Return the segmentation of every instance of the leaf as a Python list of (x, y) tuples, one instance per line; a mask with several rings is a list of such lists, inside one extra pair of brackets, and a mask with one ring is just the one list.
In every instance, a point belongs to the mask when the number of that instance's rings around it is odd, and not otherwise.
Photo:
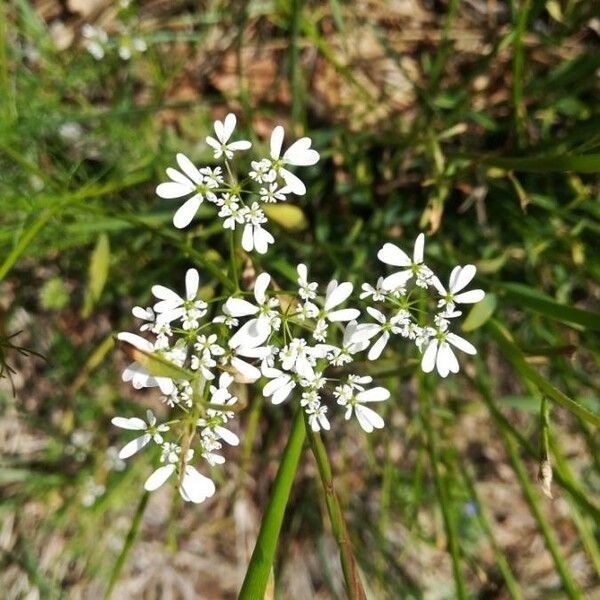
[(501, 288), (505, 291), (508, 297), (518, 302), (518, 304), (545, 316), (563, 323), (581, 325), (591, 330), (600, 331), (600, 313), (590, 311), (559, 303), (542, 293), (521, 283), (500, 283)]
[(572, 155), (537, 157), (488, 157), (481, 160), (484, 164), (515, 171), (544, 173), (563, 172), (594, 173), (600, 172), (600, 154), (590, 154), (586, 155)]
[(291, 204), (264, 204), (263, 209), (266, 215), (284, 228), (291, 231), (304, 230), (307, 226), (307, 220), (302, 210), (298, 207)]
[(146, 369), (150, 375), (157, 377), (166, 377), (175, 380), (186, 380), (190, 381), (196, 378), (196, 374), (173, 363), (156, 353), (150, 353), (140, 349), (133, 345), (120, 339), (118, 343), (123, 350), (131, 360), (136, 362)]
[(462, 331), (469, 332), (479, 328), (488, 321), (495, 311), (497, 304), (497, 299), (496, 294), (488, 293), (483, 299), (472, 307), (462, 326)]
[(538, 371), (528, 364), (523, 353), (517, 345), (508, 330), (495, 319), (490, 319), (486, 325), (504, 355), (521, 377), (530, 381), (544, 394), (550, 399), (596, 427), (600, 427), (600, 415), (592, 412), (566, 395), (543, 377)]
[(83, 318), (89, 317), (95, 305), (98, 301), (104, 288), (108, 275), (110, 256), (110, 248), (108, 236), (103, 232), (98, 238), (96, 245), (91, 255), (88, 276), (88, 284), (85, 292), (84, 303), (81, 313)]

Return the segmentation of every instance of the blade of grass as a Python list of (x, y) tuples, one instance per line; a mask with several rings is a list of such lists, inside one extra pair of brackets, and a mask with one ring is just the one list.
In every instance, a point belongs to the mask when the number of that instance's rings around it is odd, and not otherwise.
[(481, 528), (488, 540), (492, 548), (496, 562), (504, 580), (511, 599), (519, 600), (523, 597), (521, 593), (519, 585), (513, 574), (508, 561), (504, 553), (498, 543), (494, 534), (489, 520), (480, 501), (472, 478), (468, 469), (460, 469), (462, 474), (463, 480), (471, 498), (476, 507), (476, 518)]
[(113, 589), (117, 582), (126, 559), (132, 547), (138, 532), (140, 524), (150, 496), (150, 492), (144, 492), (141, 498), (133, 518), (122, 549), (114, 565), (110, 575), (107, 589), (104, 596), (104, 600), (108, 600), (111, 598)]
[(267, 507), (264, 513), (256, 543), (239, 595), (237, 600), (263, 600), (272, 565), (281, 527), (291, 488), (306, 435), (303, 412), (299, 407), (296, 413), (288, 440), (280, 462)]
[(490, 319), (486, 326), (502, 352), (506, 358), (520, 375), (533, 383), (540, 391), (543, 394), (561, 406), (597, 427), (600, 427), (600, 416), (593, 413), (564, 394), (550, 383), (532, 367), (526, 361), (524, 355), (514, 342), (512, 337), (506, 328), (494, 319)]
[(513, 40), (512, 83), (512, 97), (514, 110), (515, 130), (518, 146), (523, 147), (525, 143), (525, 123), (526, 115), (525, 106), (523, 100), (523, 71), (525, 59), (524, 58), (523, 37), (527, 23), (531, 6), (531, 0), (511, 0), (511, 9), (514, 35)]
[(451, 504), (446, 494), (445, 486), (439, 468), (439, 459), (432, 422), (431, 399), (424, 374), (419, 372), (418, 398), (422, 423), (426, 435), (427, 449), (429, 456), (437, 498), (442, 514), (447, 541), (448, 551), (451, 558), (453, 575), (456, 588), (456, 595), (459, 600), (466, 600), (468, 596), (460, 565), (460, 552), (456, 524), (451, 513)]
[(326, 504), (333, 532), (338, 548), (348, 596), (351, 600), (367, 600), (352, 550), (348, 531), (334, 486), (333, 478), (326, 449), (319, 433), (311, 430), (305, 413), (305, 425), (311, 450), (317, 463), (319, 473), (325, 495)]

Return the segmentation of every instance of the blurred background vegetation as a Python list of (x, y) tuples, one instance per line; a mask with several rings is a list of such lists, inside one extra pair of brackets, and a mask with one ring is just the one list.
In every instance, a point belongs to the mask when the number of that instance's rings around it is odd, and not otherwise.
[[(489, 296), (465, 324), (480, 353), (449, 381), (415, 376), (415, 356), (391, 346), (375, 374), (394, 392), (385, 409), (387, 429), (367, 437), (355, 424), (337, 420), (325, 439), (352, 540), (370, 598), (592, 598), (600, 596), (600, 485), (598, 452), (600, 337), (600, 94), (600, 17), (597, 3), (587, 0), (358, 0), (146, 1), (123, 8), (106, 0), (0, 0), (0, 367), (4, 376), (0, 390), (0, 588), (5, 598), (100, 598), (138, 513), (142, 517), (114, 590), (113, 598), (233, 598), (239, 588), (290, 423), (291, 406), (266, 406), (256, 389), (239, 421), (242, 448), (230, 451), (226, 468), (216, 472), (218, 494), (200, 507), (184, 506), (168, 486), (153, 495), (142, 514), (137, 508), (150, 462), (138, 456), (125, 467), (115, 456), (123, 438), (109, 423), (114, 413), (135, 415), (145, 406), (162, 411), (156, 393), (134, 393), (119, 380), (126, 358), (112, 346), (113, 332), (132, 328), (131, 306), (150, 303), (150, 288), (156, 281), (178, 289), (187, 266), (197, 265), (208, 288), (217, 285), (207, 268), (224, 266), (227, 255), (220, 226), (207, 211), (185, 233), (172, 229), (173, 205), (153, 192), (179, 150), (201, 165), (213, 161), (204, 141), (215, 120), (234, 110), (246, 137), (262, 147), (274, 124), (311, 136), (323, 159), (307, 172), (307, 196), (293, 199), (304, 215), (275, 225), (277, 246), (256, 265), (285, 280), (301, 260), (323, 281), (337, 275), (358, 284), (376, 277), (376, 250), (389, 239), (409, 249), (419, 230), (428, 232), (427, 259), (442, 269), (472, 261)], [(294, 488), (278, 551), (272, 597), (286, 599), (344, 597), (338, 560), (313, 459), (305, 452)], [(106, 29), (111, 47), (100, 61), (85, 50), (81, 30), (86, 22)], [(122, 61), (115, 49), (127, 30), (146, 41), (147, 51)], [(548, 457), (555, 475), (547, 496), (537, 480), (539, 464)]]

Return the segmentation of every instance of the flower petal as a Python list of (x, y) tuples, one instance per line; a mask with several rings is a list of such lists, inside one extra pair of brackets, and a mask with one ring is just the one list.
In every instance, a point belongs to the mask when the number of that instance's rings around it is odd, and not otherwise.
[(228, 149), (231, 150), (235, 151), (240, 150), (246, 150), (250, 148), (251, 148), (252, 144), (250, 141), (243, 140), (239, 140), (231, 143), (228, 145)]
[(149, 443), (152, 437), (150, 434), (146, 433), (146, 434), (136, 438), (125, 445), (120, 451), (118, 455), (119, 459), (125, 459), (130, 457), (136, 453)]
[(332, 322), (343, 322), (350, 321), (359, 317), (361, 312), (357, 309), (351, 308), (346, 309), (342, 309), (335, 311), (330, 312), (326, 317)]
[(248, 252), (252, 251), (254, 249), (254, 245), (253, 228), (252, 224), (247, 223), (244, 227), (242, 238), (242, 246), (245, 251)]
[(164, 483), (170, 476), (175, 470), (175, 464), (170, 464), (159, 467), (155, 470), (147, 479), (143, 487), (148, 491), (153, 491), (157, 489), (164, 484)]
[(421, 367), (424, 373), (428, 373), (432, 372), (435, 366), (438, 344), (438, 339), (432, 339), (429, 343), (423, 355), (421, 363)]
[(303, 137), (292, 144), (286, 151), (283, 156), (284, 162), (294, 165), (301, 166), (308, 166), (316, 164), (320, 158), (318, 152), (310, 148), (312, 141), (309, 137)]
[(379, 251), (377, 255), (378, 259), (382, 262), (394, 266), (410, 266), (412, 261), (408, 255), (396, 245), (391, 243), (386, 243)]
[(382, 282), (382, 288), (387, 291), (392, 290), (399, 287), (403, 287), (406, 283), (412, 276), (412, 272), (409, 270), (405, 270), (403, 271), (399, 271), (388, 276)]
[(368, 433), (372, 432), (374, 428), (379, 429), (383, 428), (385, 423), (381, 417), (376, 412), (369, 408), (361, 405), (354, 406), (357, 419), (362, 429)]
[(233, 357), (231, 360), (231, 365), (242, 375), (252, 382), (256, 381), (260, 378), (261, 374), (259, 369), (237, 357)]
[(241, 298), (231, 297), (226, 301), (225, 306), (229, 315), (236, 317), (242, 317), (251, 315), (255, 314), (259, 311), (258, 307), (252, 304), (246, 300)]
[(360, 391), (356, 396), (357, 400), (362, 403), (367, 402), (378, 402), (388, 400), (390, 397), (390, 392), (386, 388), (380, 387), (377, 387), (362, 391)]
[(281, 403), (287, 399), (290, 395), (296, 384), (290, 380), (287, 384), (281, 387), (274, 392), (271, 397), (271, 401), (273, 405), (277, 405)]
[(183, 174), (179, 171), (171, 167), (167, 167), (166, 172), (167, 176), (173, 181), (187, 187), (191, 190), (195, 189), (191, 181)]
[(475, 276), (477, 268), (472, 264), (468, 264), (463, 266), (460, 270), (456, 275), (450, 290), (452, 293), (456, 293), (465, 288), (472, 280)]
[(111, 423), (115, 426), (123, 429), (130, 430), (140, 430), (142, 431), (146, 429), (147, 425), (142, 419), (135, 417), (128, 418), (122, 417), (115, 417), (111, 419)]
[(326, 312), (345, 301), (350, 295), (352, 293), (353, 287), (352, 283), (348, 282), (344, 282), (334, 287), (328, 288), (325, 300), (324, 307)]
[(233, 132), (235, 128), (237, 120), (234, 113), (230, 113), (226, 115), (223, 124), (223, 138), (221, 139), (222, 143), (226, 144)]
[(269, 274), (265, 272), (260, 273), (256, 279), (254, 287), (254, 293), (256, 300), (258, 304), (264, 304), (266, 299), (265, 292), (270, 282), (271, 278)]
[(215, 426), (214, 429), (215, 433), (228, 444), (232, 446), (238, 446), (240, 442), (239, 438), (236, 434), (225, 428), (221, 426)]
[(152, 343), (138, 335), (127, 332), (120, 332), (117, 336), (118, 340), (126, 342), (132, 345), (140, 350), (147, 352), (152, 352), (154, 349)]
[(463, 304), (467, 304), (476, 303), (482, 300), (485, 296), (485, 292), (480, 289), (476, 289), (461, 293), (454, 297), (454, 302)]
[(458, 348), (464, 352), (468, 354), (473, 355), (477, 354), (476, 348), (469, 342), (465, 339), (453, 333), (449, 333), (446, 338), (448, 342)]
[(274, 239), (272, 235), (266, 230), (259, 225), (255, 225), (253, 230), (254, 242), (254, 246), (256, 250), (259, 254), (266, 254), (268, 249), (268, 245), (274, 243)]
[(198, 291), (199, 285), (199, 273), (195, 268), (191, 268), (187, 270), (185, 279), (186, 293), (186, 299), (189, 301), (193, 301), (196, 297)]
[(424, 254), (424, 249), (425, 237), (423, 233), (420, 233), (417, 238), (415, 242), (413, 253), (413, 261), (415, 264), (419, 264), (423, 262)]
[(180, 488), (180, 493), (183, 499), (195, 503), (202, 503), (209, 497), (213, 496), (216, 490), (214, 482), (209, 478), (201, 474), (191, 465), (186, 465)]
[(196, 194), (187, 200), (175, 213), (173, 217), (173, 224), (176, 228), (181, 229), (185, 228), (192, 221), (198, 210), (203, 200), (202, 196)]
[(164, 199), (171, 199), (183, 197), (189, 194), (195, 190), (194, 186), (190, 182), (186, 185), (178, 182), (166, 182), (158, 185), (155, 191), (158, 196)]
[(176, 158), (178, 163), (183, 172), (196, 184), (201, 184), (203, 180), (202, 176), (198, 170), (194, 165), (189, 158), (182, 153), (177, 153)]
[(282, 126), (278, 125), (273, 129), (270, 140), (270, 152), (271, 158), (275, 160), (279, 158), (283, 141), (284, 134), (284, 130)]
[(385, 331), (373, 345), (370, 349), (368, 355), (368, 360), (375, 360), (379, 358), (385, 347), (389, 339), (390, 335), (388, 331)]

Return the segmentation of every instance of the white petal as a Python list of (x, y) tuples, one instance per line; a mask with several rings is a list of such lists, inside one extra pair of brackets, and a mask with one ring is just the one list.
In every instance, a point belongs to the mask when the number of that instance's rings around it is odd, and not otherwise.
[(231, 297), (225, 302), (225, 307), (227, 310), (227, 314), (236, 317), (240, 317), (247, 316), (255, 314), (259, 311), (258, 307), (252, 304), (246, 300), (241, 298)]
[(124, 459), (128, 458), (136, 453), (149, 443), (152, 437), (150, 434), (145, 434), (131, 441), (124, 446), (120, 451), (118, 455), (119, 459)]
[(236, 116), (232, 113), (228, 113), (224, 120), (223, 127), (223, 136), (222, 143), (226, 144), (229, 139), (234, 131), (236, 124)]
[(432, 372), (435, 366), (438, 344), (438, 339), (432, 339), (429, 343), (423, 355), (421, 363), (421, 367), (424, 373), (428, 373)]
[(382, 418), (370, 408), (360, 405), (356, 405), (354, 408), (357, 419), (362, 429), (368, 433), (372, 432), (374, 427), (381, 428), (385, 425)]
[(390, 275), (382, 280), (382, 288), (385, 290), (392, 290), (399, 287), (403, 287), (406, 283), (412, 276), (412, 273), (409, 269), (404, 271), (400, 271)]
[(362, 391), (360, 391), (356, 396), (357, 400), (362, 403), (367, 402), (377, 402), (384, 401), (390, 398), (390, 392), (386, 388), (380, 387), (377, 387)]
[(350, 321), (359, 317), (361, 312), (357, 309), (347, 308), (349, 309), (343, 309), (331, 312), (326, 317), (332, 322), (343, 322)]
[(149, 476), (144, 485), (144, 488), (148, 491), (153, 491), (157, 489), (164, 484), (164, 483), (170, 476), (175, 470), (175, 464), (169, 464), (160, 467), (157, 469)]
[(312, 367), (309, 361), (305, 356), (301, 355), (297, 359), (295, 364), (296, 372), (302, 377), (308, 380), (312, 380), (314, 377), (314, 372)]
[(329, 310), (345, 301), (350, 295), (352, 293), (353, 287), (350, 282), (343, 282), (334, 288), (328, 289), (326, 296), (324, 305), (325, 311), (329, 311)]
[(146, 429), (146, 423), (142, 419), (135, 417), (128, 418), (122, 417), (113, 417), (110, 422), (117, 427), (128, 430), (140, 430), (142, 431)]
[(187, 200), (175, 213), (173, 217), (173, 225), (180, 230), (188, 226), (193, 219), (197, 212), (203, 200), (202, 196), (196, 194)]
[(442, 341), (439, 346), (436, 359), (436, 367), (439, 374), (443, 379), (449, 374), (451, 365), (457, 364), (456, 358), (448, 342)]
[(281, 403), (287, 399), (295, 386), (294, 382), (290, 381), (285, 385), (281, 387), (272, 395), (271, 399), (272, 405), (277, 405)]
[(451, 293), (456, 293), (465, 288), (472, 280), (475, 276), (476, 272), (476, 268), (473, 264), (468, 264), (463, 266), (457, 274), (450, 289)]
[(271, 278), (268, 273), (262, 272), (256, 279), (254, 287), (254, 293), (256, 300), (258, 304), (264, 304), (266, 299), (265, 292), (270, 282)]
[(259, 369), (237, 357), (233, 357), (231, 360), (231, 365), (242, 375), (253, 382), (260, 378), (261, 374)]
[(173, 181), (187, 187), (192, 191), (194, 189), (194, 186), (186, 176), (179, 171), (173, 168), (169, 167), (166, 170), (167, 176)]
[(269, 397), (273, 395), (277, 390), (287, 385), (290, 381), (290, 376), (286, 374), (271, 380), (264, 386), (263, 390), (263, 394), (265, 397)]
[(387, 343), (390, 335), (388, 331), (385, 331), (369, 350), (368, 357), (369, 360), (375, 360), (379, 358)]
[(214, 430), (217, 435), (227, 443), (232, 446), (238, 446), (240, 441), (239, 438), (236, 434), (225, 428), (220, 426), (215, 426)]
[(274, 243), (274, 238), (270, 233), (260, 226), (256, 225), (253, 230), (254, 242), (254, 246), (256, 250), (260, 254), (266, 254), (268, 247), (268, 243)]
[(423, 233), (418, 235), (418, 236), (415, 242), (413, 254), (413, 262), (418, 264), (423, 262), (424, 254), (424, 249), (425, 237)]
[(176, 158), (178, 163), (183, 172), (196, 184), (201, 184), (203, 180), (202, 176), (197, 169), (190, 160), (183, 153), (177, 153)]
[(217, 140), (211, 136), (207, 136), (205, 139), (206, 143), (210, 146), (218, 153), (217, 156), (219, 156), (222, 152), (221, 147), (221, 143)]
[(227, 146), (229, 150), (237, 151), (238, 150), (245, 150), (249, 149), (252, 145), (253, 144), (249, 141), (244, 140), (240, 140), (231, 143)]
[(175, 387), (173, 380), (167, 377), (154, 377), (156, 384), (160, 389), (163, 394), (168, 396), (174, 391)]
[(126, 342), (132, 345), (140, 350), (147, 352), (152, 352), (154, 349), (152, 343), (138, 335), (127, 332), (120, 332), (117, 336), (118, 340)]
[(284, 130), (282, 126), (278, 125), (273, 129), (270, 140), (270, 153), (272, 159), (278, 159), (280, 155), (284, 134)]
[(395, 266), (409, 266), (412, 262), (409, 256), (405, 252), (395, 245), (391, 243), (386, 243), (379, 251), (377, 255), (378, 259), (383, 263)]
[(319, 159), (319, 153), (310, 148), (312, 142), (310, 138), (304, 136), (292, 144), (286, 151), (283, 156), (283, 160), (287, 163), (300, 166), (307, 166), (314, 165)]
[(476, 348), (469, 342), (465, 339), (453, 333), (449, 333), (446, 338), (448, 342), (458, 348), (464, 352), (468, 354), (473, 355), (477, 354)]
[(485, 294), (483, 290), (479, 289), (475, 289), (459, 294), (454, 297), (454, 302), (463, 304), (467, 304), (476, 303), (480, 301), (484, 298)]
[(254, 249), (254, 245), (253, 228), (252, 224), (247, 223), (244, 227), (242, 238), (242, 246), (245, 251), (248, 252), (252, 251)]
[(220, 142), (223, 143), (224, 137), (224, 124), (220, 120), (216, 120), (214, 123), (214, 130), (217, 137)]
[(449, 290), (452, 290), (455, 284), (457, 278), (462, 268), (461, 266), (458, 266), (454, 267), (450, 275), (449, 280)]
[(162, 285), (154, 285), (151, 290), (153, 295), (157, 298), (161, 300), (166, 300), (174, 304), (181, 301), (181, 297), (171, 289), (166, 287)]
[(211, 479), (199, 473), (195, 468), (190, 465), (186, 465), (180, 488), (180, 493), (184, 500), (196, 503), (200, 503), (204, 501), (209, 497), (213, 496), (216, 490), (214, 483)]
[(346, 341), (349, 343), (355, 343), (359, 342), (368, 341), (376, 335), (381, 331), (381, 327), (376, 324), (371, 323), (367, 324), (360, 324), (349, 337), (348, 340), (344, 339), (344, 345), (346, 345)]
[(372, 307), (367, 307), (367, 312), (376, 320), (380, 323), (382, 324), (386, 322), (386, 319), (383, 313), (382, 313), (378, 310)]
[(199, 286), (199, 273), (195, 268), (191, 268), (187, 270), (185, 279), (186, 293), (186, 300), (191, 301), (195, 299)]
[(432, 278), (432, 282), (437, 291), (442, 297), (446, 296), (447, 292), (438, 277), (434, 275)]
[(306, 192), (306, 187), (302, 180), (285, 168), (281, 168), (280, 173), (290, 191), (297, 195), (304, 195)]
[(270, 327), (266, 332), (266, 336), (264, 329), (258, 329), (257, 324), (259, 319), (252, 319), (243, 325), (230, 339), (228, 343), (230, 348), (237, 348), (241, 346), (256, 347), (266, 340), (270, 332)]
[(195, 190), (194, 186), (189, 183), (186, 185), (176, 182), (166, 182), (158, 185), (156, 189), (156, 194), (163, 199), (170, 199), (179, 198), (187, 195)]
[(307, 268), (305, 264), (301, 263), (297, 265), (297, 269), (298, 277), (301, 281), (307, 282)]

